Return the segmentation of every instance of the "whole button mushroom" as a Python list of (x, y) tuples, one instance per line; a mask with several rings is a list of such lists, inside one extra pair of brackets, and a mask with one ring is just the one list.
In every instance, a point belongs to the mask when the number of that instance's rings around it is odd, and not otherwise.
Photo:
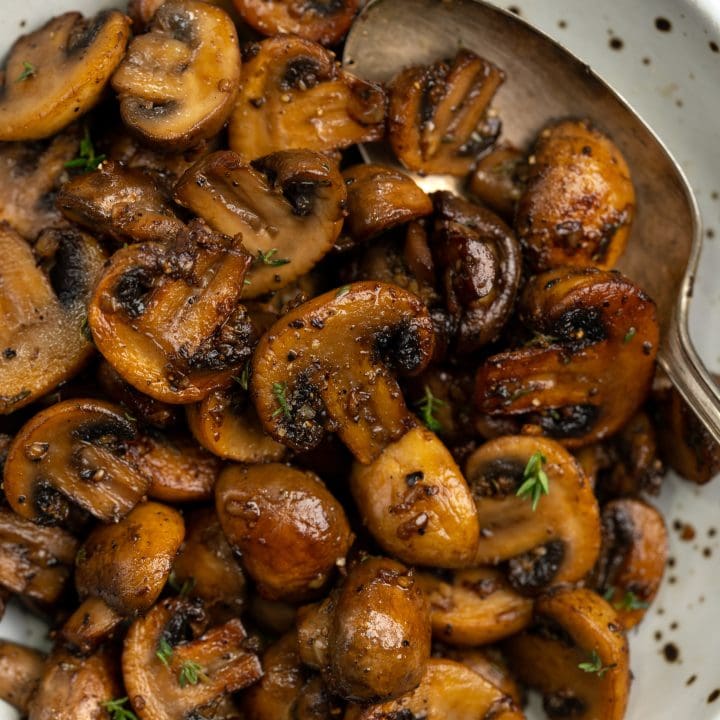
[(223, 471), (216, 486), (217, 513), (224, 533), (233, 549), (241, 555), (244, 568), (257, 584), (258, 593), (270, 599), (296, 600), (309, 597), (325, 586), (337, 565), (343, 563), (353, 538), (344, 510), (315, 474), (279, 464), (271, 463), (252, 466), (230, 466)]
[(123, 58), (130, 34), (129, 20), (121, 11), (103, 11), (91, 19), (86, 19), (78, 12), (69, 12), (52, 19), (37, 31), (19, 38), (10, 50), (5, 66), (3, 88), (0, 97), (0, 141), (34, 140), (48, 138), (65, 127), (92, 108), (100, 99), (111, 75)]

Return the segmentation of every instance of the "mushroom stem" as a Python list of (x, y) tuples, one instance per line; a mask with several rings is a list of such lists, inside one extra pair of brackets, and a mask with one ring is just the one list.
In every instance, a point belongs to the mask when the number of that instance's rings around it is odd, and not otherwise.
[(30, 698), (42, 675), (45, 663), (45, 656), (38, 651), (9, 641), (0, 641), (0, 698), (14, 707), (22, 714), (26, 714)]
[(102, 599), (95, 597), (88, 597), (70, 617), (61, 631), (62, 637), (67, 644), (85, 654), (91, 652), (102, 642), (122, 620), (123, 616), (111, 609)]

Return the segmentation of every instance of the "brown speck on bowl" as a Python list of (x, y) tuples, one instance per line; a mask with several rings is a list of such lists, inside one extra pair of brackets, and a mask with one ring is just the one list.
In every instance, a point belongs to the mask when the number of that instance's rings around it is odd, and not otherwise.
[(655, 20), (655, 25), (656, 29), (662, 32), (670, 32), (672, 29), (672, 24), (667, 18), (663, 17), (657, 17)]

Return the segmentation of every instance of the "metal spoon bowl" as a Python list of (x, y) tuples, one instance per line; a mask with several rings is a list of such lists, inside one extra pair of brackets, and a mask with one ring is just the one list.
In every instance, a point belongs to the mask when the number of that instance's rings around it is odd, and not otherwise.
[[(343, 60), (347, 70), (367, 80), (386, 83), (403, 68), (453, 56), (461, 46), (473, 50), (502, 68), (508, 77), (492, 103), (503, 121), (503, 136), (519, 147), (527, 146), (549, 120), (565, 117), (589, 118), (611, 136), (629, 162), (637, 197), (637, 211), (627, 248), (618, 268), (645, 289), (657, 304), (663, 339), (659, 354), (660, 365), (715, 439), (720, 443), (720, 394), (695, 350), (688, 333), (688, 309), (703, 238), (698, 207), (683, 172), (655, 134), (623, 98), (566, 49), (513, 14), (477, 0), (373, 0), (357, 18), (347, 38)], [(449, 188), (461, 193), (458, 180), (439, 175), (421, 179), (425, 190)], [(372, 145), (362, 148), (367, 160), (389, 162), (386, 148)]]

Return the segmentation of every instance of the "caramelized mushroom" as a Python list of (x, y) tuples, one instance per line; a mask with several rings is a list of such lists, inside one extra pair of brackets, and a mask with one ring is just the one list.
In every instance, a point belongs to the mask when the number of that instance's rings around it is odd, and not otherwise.
[(290, 35), (267, 39), (249, 48), (243, 72), (243, 82), (229, 126), (229, 147), (248, 161), (282, 150), (306, 148), (317, 151), (326, 151), (344, 148), (356, 143), (382, 139), (385, 128), (385, 95), (380, 87), (356, 78), (340, 69), (334, 54), (314, 42)]
[(92, 344), (84, 331), (89, 296), (105, 257), (99, 245), (90, 237), (71, 229), (49, 230), (41, 235), (35, 250), (51, 256), (49, 272), (40, 268), (30, 246), (6, 224), (0, 223), (0, 298), (0, 415), (13, 412), (48, 392), (62, 381), (70, 378), (87, 360), (93, 352)]
[(336, 431), (358, 460), (367, 464), (377, 457), (384, 447), (416, 424), (406, 407), (392, 370), (413, 374), (421, 372), (432, 356), (434, 339), (430, 317), (419, 298), (392, 285), (375, 282), (359, 282), (319, 296), (289, 312), (277, 321), (261, 339), (252, 361), (251, 393), (260, 419), (268, 433), (277, 440), (297, 450), (307, 450), (318, 445), (326, 430)]
[(404, 70), (391, 82), (388, 116), (388, 134), (391, 147), (402, 164), (409, 169), (424, 174), (440, 173), (463, 176), (469, 173), (481, 153), (493, 145), (500, 132), (501, 124), (498, 118), (489, 111), (489, 106), (495, 93), (504, 80), (504, 74), (499, 68), (468, 50), (462, 48), (454, 59), (440, 61), (428, 66), (411, 67)]
[(334, 45), (340, 42), (349, 29), (353, 19), (360, 6), (360, 0), (234, 0), (234, 4), (243, 20), (263, 35), (270, 36), (281, 34), (294, 34), (306, 39), (328, 45)]
[(472, 563), (477, 549), (479, 530), (474, 503), (466, 482), (449, 452), (435, 434), (419, 426), (407, 432), (403, 437), (387, 446), (376, 460), (368, 465), (355, 464), (350, 479), (351, 489), (361, 516), (376, 541), (389, 553), (408, 563), (449, 568), (466, 566)]
[(325, 155), (307, 150), (295, 150), (275, 153), (247, 165), (234, 153), (227, 151), (217, 152), (203, 159), (186, 172), (175, 188), (175, 200), (206, 221), (214, 230), (233, 237), (240, 235), (244, 246), (254, 259), (243, 295), (247, 297), (255, 297), (280, 288), (309, 271), (331, 248), (341, 230), (346, 196), (341, 176)]
[(514, 704), (511, 698), (481, 676), (462, 664), (451, 660), (432, 658), (428, 662), (426, 672), (418, 688), (394, 700), (370, 706), (354, 705), (348, 708), (343, 720), (388, 720), (392, 718), (422, 718), (426, 720), (467, 720), (471, 717), (496, 720), (524, 720), (524, 715)]
[(116, 521), (125, 516), (145, 494), (150, 481), (125, 457), (126, 445), (135, 435), (135, 426), (125, 416), (120, 408), (99, 400), (68, 400), (52, 406), (33, 417), (18, 433), (10, 448), (4, 470), (4, 489), (8, 502), (18, 514), (37, 523), (50, 525), (64, 522), (69, 516), (71, 503), (103, 521)]
[(525, 325), (539, 335), (527, 346), (492, 356), (479, 368), (476, 380), (475, 403), (481, 412), (539, 426), (542, 432), (557, 439), (568, 447), (578, 447), (611, 435), (629, 420), (644, 400), (650, 388), (659, 336), (655, 305), (636, 285), (618, 273), (603, 272), (592, 268), (561, 268), (538, 275), (527, 283), (520, 310)]
[(602, 512), (603, 543), (600, 556), (592, 577), (592, 585), (617, 611), (619, 622), (628, 630), (639, 623), (658, 591), (667, 561), (668, 549), (667, 531), (661, 514), (654, 508), (639, 500), (627, 498), (607, 503)]
[(565, 265), (582, 266), (594, 265), (602, 269), (613, 269), (624, 250), (635, 211), (635, 196), (629, 169), (620, 151), (609, 138), (586, 120), (576, 121), (566, 120), (547, 127), (540, 134), (528, 162), (528, 175), (525, 189), (518, 202), (515, 228), (534, 268), (539, 271)]
[(11, 705), (26, 716), (29, 702), (42, 676), (45, 665), (45, 656), (37, 650), (4, 640), (0, 640), (0, 699)]
[(412, 571), (395, 561), (383, 558), (365, 558), (352, 568), (340, 588), (320, 605), (307, 609), (298, 626), (299, 651), (304, 662), (320, 670), (325, 683), (331, 692), (344, 698), (361, 702), (377, 702), (397, 697), (415, 689), (421, 682), (430, 653), (430, 626), (428, 608)]
[[(534, 594), (552, 585), (579, 581), (593, 568), (600, 549), (600, 521), (597, 501), (575, 458), (556, 442), (544, 438), (528, 436), (508, 436), (489, 441), (472, 454), (467, 461), (466, 474), (476, 503), (480, 527), (480, 536), (476, 560), (477, 564), (496, 564), (507, 561), (506, 572), (511, 585), (520, 592)], [(530, 482), (537, 484), (542, 480), (541, 472), (546, 478), (547, 493), (527, 494), (519, 489)]]
[(217, 513), (225, 535), (234, 551), (242, 554), (244, 568), (257, 584), (258, 593), (270, 599), (303, 599), (324, 586), (338, 563), (342, 563), (352, 542), (352, 535), (342, 506), (328, 491), (316, 475), (279, 464), (249, 466), (231, 466), (222, 471), (216, 487)]
[(190, 147), (220, 131), (232, 112), (240, 81), (241, 61), (236, 30), (231, 18), (222, 10), (210, 4), (196, 0), (170, 0), (161, 5), (153, 19), (146, 34), (137, 36), (131, 42), (126, 56), (113, 76), (112, 85), (119, 98), (121, 116), (128, 128), (149, 144), (170, 148), (175, 151)]
[(19, 38), (10, 50), (5, 66), (4, 83), (0, 85), (0, 141), (33, 140), (47, 138), (61, 130), (90, 109), (98, 102), (111, 75), (122, 59), (130, 34), (129, 19), (115, 10), (102, 12), (87, 21), (80, 13), (70, 12), (53, 18), (37, 31)]
[(472, 646), (488, 644), (512, 635), (531, 623), (533, 602), (514, 591), (500, 571), (488, 567), (457, 571), (448, 576), (423, 571), (417, 575), (417, 581), (430, 604), (433, 638), (451, 645)]
[(204, 614), (201, 606), (184, 599), (170, 599), (159, 603), (143, 617), (135, 621), (126, 636), (122, 658), (123, 676), (130, 701), (140, 720), (181, 720), (192, 716), (194, 712), (258, 681), (263, 674), (258, 657), (245, 649), (246, 634), (240, 620), (234, 619), (203, 632)]
[(630, 682), (627, 643), (623, 629), (611, 607), (601, 598), (588, 589), (563, 589), (539, 598), (536, 602), (534, 626), (506, 642), (505, 647), (511, 667), (521, 681), (537, 689), (542, 693), (545, 712), (552, 718), (576, 718), (580, 720), (620, 720), (624, 717)]
[(242, 366), (250, 352), (253, 328), (245, 310), (238, 302), (242, 293), (245, 273), (251, 261), (239, 240), (212, 233), (202, 222), (194, 221), (169, 242), (132, 245), (117, 251), (95, 289), (88, 316), (94, 339), (99, 350), (127, 382), (150, 396), (165, 402), (182, 404), (199, 401), (215, 388), (225, 385)]
[(503, 145), (499, 146), (479, 159), (471, 177), (468, 189), (472, 195), (499, 215), (507, 222), (512, 223), (514, 220), (516, 204), (521, 194), (521, 185), (518, 177), (523, 156), (520, 150), (509, 145)]

